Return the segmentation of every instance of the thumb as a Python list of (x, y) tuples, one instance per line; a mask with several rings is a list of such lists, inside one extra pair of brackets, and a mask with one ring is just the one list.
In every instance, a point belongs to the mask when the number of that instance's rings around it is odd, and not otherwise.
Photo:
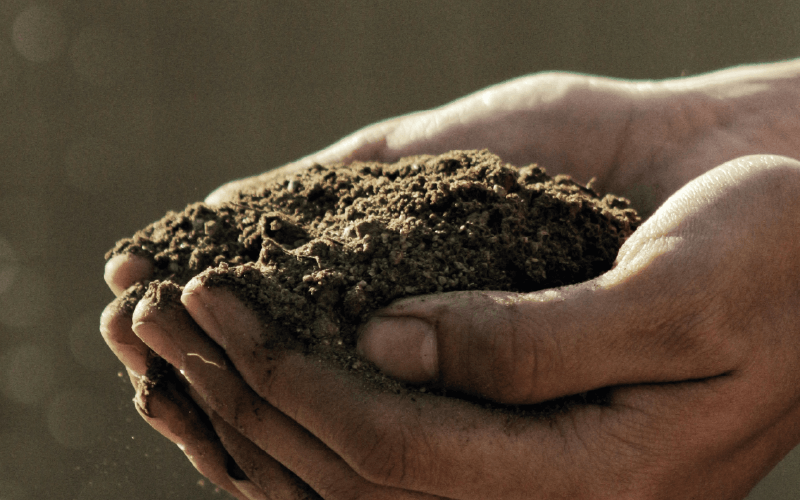
[(601, 278), (575, 286), (526, 294), (499, 292), (457, 292), (402, 300), (381, 311), (364, 326), (359, 341), (359, 351), (388, 375), (412, 383), (430, 383), (507, 404), (530, 404), (610, 386), (630, 384), (672, 382), (703, 379), (733, 371), (739, 349), (718, 332), (718, 321), (708, 307), (696, 306), (709, 303), (704, 297), (710, 293), (700, 287), (670, 285), (646, 272), (615, 283), (616, 273), (609, 273)]
[(730, 163), (696, 181), (670, 199), (623, 246), (614, 269), (593, 280), (573, 286), (524, 294), (482, 291), (458, 292), (400, 300), (380, 312), (363, 327), (359, 340), (359, 350), (390, 376), (413, 383), (430, 383), (508, 404), (534, 403), (614, 385), (671, 382), (704, 379), (740, 369), (749, 337), (732, 333), (739, 327), (731, 322), (731, 309), (753, 299), (736, 295), (749, 278), (739, 260), (764, 254), (752, 241), (752, 224), (738, 212), (748, 210), (740, 200), (744, 186), (755, 192), (763, 191), (763, 176), (745, 162)]
[[(785, 268), (795, 261), (792, 253), (797, 232), (796, 210), (782, 210), (786, 206), (794, 207), (800, 179), (800, 163), (786, 158), (761, 155), (736, 159), (704, 174), (673, 195), (621, 248), (614, 268), (596, 279), (577, 285), (525, 294), (481, 291), (459, 292), (405, 299), (390, 305), (365, 325), (359, 339), (359, 350), (389, 375), (414, 383), (433, 383), (507, 404), (534, 403), (614, 385), (672, 382), (704, 379), (741, 370), (760, 341), (747, 331), (755, 316), (769, 319), (781, 296), (792, 296), (795, 270)], [(770, 329), (786, 328), (777, 324)]]
[(612, 385), (699, 379), (723, 373), (726, 368), (718, 354), (699, 361), (697, 354), (714, 352), (712, 346), (701, 346), (699, 337), (694, 343), (685, 325), (696, 322), (671, 322), (653, 317), (653, 312), (659, 313), (675, 306), (641, 282), (622, 285), (599, 279), (576, 286), (527, 294), (500, 292), (458, 292), (402, 300), (381, 311), (364, 326), (359, 341), (359, 350), (388, 375), (412, 383), (430, 383), (507, 404), (530, 404)]

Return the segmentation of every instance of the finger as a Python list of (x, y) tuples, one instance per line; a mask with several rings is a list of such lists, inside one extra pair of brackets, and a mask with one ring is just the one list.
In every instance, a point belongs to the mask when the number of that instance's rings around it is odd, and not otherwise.
[[(234, 309), (235, 302), (223, 303), (218, 296), (203, 303), (201, 288), (192, 289), (191, 282), (183, 299), (210, 336), (227, 347), (227, 354), (248, 383), (262, 396), (320, 438), (365, 477), (379, 483), (450, 494), (467, 498), (470, 493), (489, 497), (497, 494), (474, 482), (474, 477), (533, 478), (532, 491), (566, 495), (569, 483), (563, 477), (581, 470), (588, 476), (597, 471), (597, 461), (613, 467), (604, 470), (619, 481), (625, 472), (647, 473), (646, 460), (655, 457), (670, 464), (691, 463), (698, 467), (687, 474), (704, 474), (710, 470), (701, 466), (730, 453), (731, 440), (720, 440), (719, 432), (738, 439), (747, 433), (740, 413), (729, 419), (731, 403), (739, 410), (746, 404), (719, 384), (742, 379), (742, 373), (679, 384), (641, 386), (618, 390), (622, 404), (570, 412), (569, 417), (542, 425), (498, 419), (492, 420), (465, 403), (414, 395), (409, 398), (370, 390), (369, 385), (299, 355), (273, 353), (260, 348), (268, 334), (246, 308)], [(645, 259), (632, 254), (631, 261), (617, 267), (618, 287), (630, 282), (642, 283), (642, 270), (670, 261), (670, 251), (680, 247), (682, 233), (658, 230), (652, 234), (667, 236), (638, 242), (652, 251)], [(673, 453), (672, 438), (691, 443), (708, 460), (687, 462), (682, 455)], [(677, 267), (688, 280), (711, 269), (705, 261), (699, 270)], [(612, 428), (606, 439), (596, 440), (599, 423)], [(477, 464), (492, 464), (479, 470), (470, 468), (465, 457), (477, 458)], [(713, 224), (700, 225), (700, 219), (690, 219), (691, 228), (712, 229)], [(587, 477), (583, 484), (591, 492), (596, 477)], [(684, 230), (683, 217), (670, 221)], [(594, 432), (587, 432), (587, 423), (594, 417)], [(685, 295), (680, 286), (673, 290), (678, 299)], [(612, 418), (623, 413), (641, 418)], [(479, 446), (480, 442), (493, 444), (489, 449)], [(684, 321), (688, 316), (677, 314), (677, 321)], [(214, 323), (215, 317), (232, 319)], [(664, 482), (675, 475), (657, 477)], [(685, 255), (674, 260), (689, 262)], [(654, 280), (661, 286), (670, 281)], [(492, 450), (503, 450), (503, 454), (492, 454)]]
[[(228, 357), (249, 386), (283, 413), (288, 415), (328, 446), (362, 477), (373, 483), (450, 498), (512, 498), (540, 490), (544, 496), (571, 491), (569, 470), (587, 470), (584, 483), (588, 490), (597, 479), (587, 463), (607, 456), (591, 446), (578, 445), (571, 427), (584, 427), (583, 420), (596, 419), (602, 408), (591, 408), (585, 415), (572, 417), (569, 424), (492, 411), (462, 400), (412, 393), (395, 394), (319, 360), (294, 352), (274, 352), (263, 346), (270, 336), (257, 316), (229, 292), (219, 288), (209, 289), (192, 280), (186, 287), (182, 299), (204, 330), (221, 345), (225, 345)], [(256, 443), (267, 441), (276, 430), (255, 424), (245, 435)], [(522, 476), (525, 480), (526, 493), (520, 487)], [(572, 469), (570, 461), (583, 462)]]
[(398, 121), (386, 136), (383, 157), (389, 160), (415, 154), (440, 154), (453, 149), (487, 149), (515, 165), (538, 163), (553, 171), (571, 175), (584, 182), (594, 177), (601, 187), (606, 184), (612, 167), (625, 160), (621, 155), (636, 104), (646, 100), (649, 93), (642, 87), (623, 81), (585, 75), (558, 73), (542, 73), (514, 79), (491, 86), (430, 111), (415, 114)]
[(312, 489), (293, 473), (271, 457), (224, 421), (202, 397), (193, 386), (187, 384), (186, 389), (188, 394), (203, 412), (208, 415), (213, 428), (226, 450), (234, 460), (233, 464), (240, 469), (238, 475), (229, 473), (235, 485), (250, 498), (261, 498), (265, 493), (270, 500), (282, 500), (287, 499), (310, 500), (318, 497)]
[[(720, 490), (720, 498), (732, 498), (765, 471), (763, 456), (773, 463), (787, 447), (758, 450), (757, 466), (747, 463), (755, 458), (752, 448), (740, 446), (761, 433), (763, 427), (752, 427), (753, 413), (750, 405), (729, 396), (741, 377), (730, 376), (678, 384), (629, 386), (611, 391), (602, 405), (576, 405), (563, 412), (544, 417), (529, 410), (510, 413), (489, 410), (463, 401), (415, 393), (398, 395), (345, 374), (329, 365), (296, 353), (276, 354), (263, 347), (269, 335), (255, 315), (225, 290), (198, 288), (190, 282), (183, 298), (189, 310), (198, 310), (198, 320), (218, 342), (228, 346), (226, 353), (250, 386), (284, 412), (294, 418), (372, 482), (457, 498), (513, 497), (536, 491), (546, 498), (553, 495), (576, 498), (623, 497), (633, 491), (647, 496), (648, 492), (677, 491), (682, 498), (696, 495), (697, 484), (717, 484), (728, 470), (747, 471), (749, 479), (729, 485), (733, 490)], [(685, 491), (675, 487), (675, 477), (687, 477)], [(700, 465), (728, 461), (728, 469)], [(673, 464), (693, 464), (676, 471)], [(575, 473), (580, 475), (578, 491), (575, 487)], [(693, 443), (689, 447), (675, 443)]]
[[(786, 245), (764, 250), (774, 241), (788, 240), (797, 223), (787, 220), (794, 212), (777, 206), (780, 192), (787, 193), (785, 206), (793, 196), (790, 180), (797, 176), (797, 162), (771, 157), (744, 159), (722, 165), (689, 184), (669, 200), (622, 246), (614, 269), (595, 280), (565, 288), (525, 294), (494, 292), (460, 292), (401, 300), (379, 312), (363, 329), (358, 345), (363, 354), (392, 376), (408, 381), (434, 383), (506, 403), (529, 403), (612, 385), (685, 381), (712, 377), (744, 368), (752, 358), (753, 348), (765, 349), (741, 328), (753, 321), (751, 312), (757, 303), (765, 318), (780, 317), (781, 302), (766, 297), (790, 296), (794, 287), (787, 263), (795, 261)], [(776, 295), (765, 295), (759, 276), (769, 276), (771, 265), (788, 269), (768, 286)], [(771, 220), (760, 220), (769, 202), (776, 207)]]
[[(651, 283), (658, 283), (657, 278), (649, 277), (620, 284), (607, 277), (581, 285), (531, 294), (518, 294), (499, 292), (460, 292), (402, 300), (381, 311), (363, 328), (359, 342), (359, 350), (391, 376), (412, 382), (427, 382), (509, 404), (528, 404), (614, 385), (685, 380), (715, 376), (735, 368), (736, 358), (722, 340), (703, 336), (701, 331), (689, 336), (689, 329), (712, 322), (700, 311), (686, 309), (683, 323), (669, 323), (661, 311), (670, 310), (674, 315), (676, 304)], [(682, 292), (689, 301), (706, 299), (700, 291), (687, 287)]]
[(227, 447), (227, 441), (222, 439), (218, 431), (218, 425), (212, 422), (212, 418), (220, 419), (213, 410), (191, 386), (182, 374), (176, 372), (170, 367), (181, 382), (181, 387), (198, 408), (208, 417), (208, 421), (216, 434), (216, 438), (221, 442), (227, 455), (225, 466), (227, 474), (231, 482), (241, 494), (252, 500), (260, 500), (268, 498), (272, 500), (272, 497), (266, 497), (263, 489), (250, 480), (250, 475), (239, 466), (238, 461), (240, 456), (247, 461), (247, 458), (238, 453), (234, 456)]
[(108, 286), (117, 297), (121, 296), (123, 292), (131, 286), (138, 282), (143, 282), (147, 280), (152, 276), (153, 270), (153, 264), (146, 258), (127, 253), (123, 253), (113, 257), (106, 262), (104, 274), (104, 278)]
[[(213, 411), (210, 415), (211, 422), (225, 448), (239, 465), (251, 482), (261, 494), (272, 500), (309, 500), (320, 497), (294, 474), (259, 448), (228, 424)], [(256, 496), (254, 491), (251, 495)]]
[(253, 442), (267, 454), (282, 464), (326, 499), (353, 498), (353, 491), (368, 496), (392, 498), (421, 498), (417, 495), (375, 485), (358, 476), (347, 463), (306, 430), (262, 399), (246, 385), (236, 370), (232, 367), (219, 347), (206, 337), (179, 303), (165, 304), (167, 293), (161, 293), (159, 304), (152, 295), (146, 295), (139, 304), (134, 314), (134, 330), (150, 347), (174, 366), (178, 367), (195, 390), (218, 415)]
[[(751, 157), (724, 164), (687, 185), (659, 209), (622, 247), (614, 269), (592, 281), (564, 288), (521, 295), (501, 292), (462, 292), (401, 300), (380, 312), (364, 328), (358, 345), (364, 354), (393, 376), (406, 380), (432, 382), (506, 403), (530, 403), (607, 386), (642, 383), (672, 382), (712, 377), (746, 368), (756, 353), (767, 351), (778, 342), (757, 342), (743, 326), (753, 324), (752, 310), (762, 311), (762, 321), (781, 317), (785, 302), (773, 297), (790, 297), (796, 286), (792, 280), (792, 246), (770, 244), (776, 241), (796, 241), (794, 210), (783, 210), (796, 199), (798, 162), (774, 157)], [(781, 268), (769, 284), (762, 279)], [(780, 331), (786, 326), (776, 325), (763, 331)], [(764, 209), (773, 216), (763, 219)]]
[[(727, 379), (679, 384), (633, 386), (619, 390), (603, 406), (575, 406), (566, 412), (542, 418), (525, 411), (514, 413), (492, 412), (463, 401), (417, 394), (399, 396), (351, 378), (334, 369), (296, 353), (280, 356), (249, 348), (231, 348), (231, 359), (242, 373), (262, 374), (255, 377), (245, 375), (251, 385), (327, 444), (365, 478), (373, 482), (456, 498), (527, 498), (531, 491), (541, 492), (541, 498), (623, 498), (631, 494), (658, 497), (655, 492), (675, 492), (678, 497), (733, 498), (766, 471), (760, 460), (766, 454), (773, 464), (789, 448), (757, 450), (758, 458), (740, 444), (751, 443), (761, 430), (750, 428), (739, 410), (750, 404), (738, 401), (734, 391), (723, 389)], [(727, 470), (750, 476), (745, 485), (725, 482), (725, 471), (705, 464), (729, 463)], [(703, 484), (725, 484), (717, 495), (701, 495), (695, 488)]]
[(137, 394), (134, 400), (137, 411), (148, 424), (179, 447), (198, 471), (214, 483), (241, 500), (247, 500), (247, 496), (243, 495), (237, 488), (228, 473), (230, 457), (226, 452), (204, 415), (173, 381), (168, 378), (163, 378), (157, 383), (129, 372), (132, 382), (137, 389)]
[(100, 326), (100, 332), (109, 347), (123, 364), (138, 376), (144, 375), (147, 369), (147, 359), (151, 351), (135, 334), (132, 329), (132, 315), (136, 304), (143, 294), (145, 290), (143, 286), (132, 286), (106, 307), (101, 315)]
[(561, 173), (567, 173), (585, 182), (594, 177), (604, 185), (613, 161), (619, 162), (635, 101), (647, 98), (646, 87), (629, 82), (582, 75), (549, 73), (527, 76), (495, 85), (437, 108), (408, 114), (372, 124), (345, 137), (328, 147), (292, 163), (258, 176), (229, 183), (212, 192), (205, 201), (210, 204), (218, 204), (236, 198), (240, 193), (253, 192), (263, 188), (264, 182), (293, 174), (314, 164), (360, 161), (376, 161), (391, 162), (405, 156), (424, 154), (440, 154), (455, 149), (488, 149), (517, 166), (537, 162)]

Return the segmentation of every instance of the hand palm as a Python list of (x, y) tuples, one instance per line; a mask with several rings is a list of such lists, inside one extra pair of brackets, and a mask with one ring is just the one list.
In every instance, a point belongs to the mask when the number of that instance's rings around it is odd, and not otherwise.
[[(327, 498), (339, 498), (343, 491), (390, 498), (427, 498), (422, 493), (460, 499), (527, 498), (533, 490), (545, 498), (568, 495), (572, 498), (677, 497), (731, 498), (741, 496), (800, 439), (795, 423), (800, 415), (799, 321), (793, 312), (800, 304), (794, 285), (800, 273), (795, 255), (800, 234), (795, 194), (800, 187), (800, 164), (780, 157), (748, 157), (714, 169), (675, 194), (625, 245), (614, 269), (593, 281), (567, 288), (524, 295), (488, 293), (446, 294), (399, 302), (380, 313), (384, 319), (413, 317), (436, 325), (439, 377), (446, 385), (502, 402), (529, 403), (600, 388), (609, 388), (608, 404), (581, 406), (547, 420), (499, 414), (464, 401), (427, 395), (408, 396), (382, 392), (302, 354), (267, 350), (261, 342), (270, 334), (250, 311), (226, 292), (190, 283), (182, 296), (188, 312), (210, 338), (193, 330), (192, 321), (163, 313), (145, 300), (134, 317), (136, 334), (184, 373), (212, 414), (231, 425), (266, 455), (258, 459), (234, 446), (228, 448), (250, 477), (260, 477), (278, 461)], [(501, 385), (487, 385), (473, 374), (495, 371), (502, 366)], [(513, 370), (521, 361), (518, 352), (536, 352), (533, 370)], [(494, 319), (491, 323), (470, 323), (472, 310)], [(767, 221), (760, 217), (763, 208), (779, 215)], [(477, 353), (471, 346), (493, 346)], [(501, 348), (510, 341), (519, 351)], [(364, 336), (376, 335), (368, 326)]]
[[(569, 471), (584, 470), (595, 486), (620, 493), (619, 484), (603, 484), (603, 478), (626, 478), (628, 487), (657, 494), (680, 477), (696, 479), (683, 482), (687, 493), (706, 484), (728, 484), (719, 496), (742, 494), (800, 438), (791, 426), (797, 419), (796, 347), (786, 333), (799, 329), (795, 318), (785, 312), (797, 310), (797, 297), (791, 286), (800, 276), (792, 266), (800, 234), (790, 219), (766, 220), (794, 202), (797, 166), (784, 159), (754, 157), (701, 176), (662, 207), (622, 248), (616, 269), (597, 280), (571, 289), (543, 292), (549, 299), (528, 302), (535, 314), (509, 334), (562, 340), (583, 349), (550, 360), (551, 370), (538, 369), (536, 381), (508, 378), (493, 393), (454, 372), (444, 374), (449, 384), (504, 402), (530, 402), (612, 385), (615, 409), (584, 408), (561, 419), (561, 438), (551, 438), (534, 424), (529, 439), (549, 443), (532, 462), (527, 444), (524, 456), (498, 456), (487, 448), (482, 459), (497, 460), (499, 477), (540, 477), (542, 484), (519, 482), (507, 485), (509, 498), (532, 487), (568, 492)], [(735, 74), (716, 87), (713, 79), (640, 84), (571, 75), (537, 75), (489, 89), (439, 109), (398, 118), (371, 126), (316, 154), (278, 170), (221, 187), (207, 199), (218, 203), (244, 190), (258, 189), (265, 179), (319, 162), (365, 159), (391, 160), (407, 154), (440, 152), (451, 149), (485, 147), (516, 164), (535, 162), (585, 181), (595, 176), (599, 187), (623, 194), (645, 190), (657, 206), (678, 188), (722, 162), (743, 154), (769, 151), (796, 156), (800, 148), (800, 120), (776, 120), (768, 126), (752, 119), (756, 108), (781, 107), (757, 87), (739, 88)], [(496, 483), (456, 475), (472, 469), (464, 457), (436, 456), (453, 474), (431, 479), (420, 469), (411, 483), (392, 475), (391, 456), (373, 462), (363, 448), (371, 441), (347, 442), (349, 425), (365, 428), (380, 441), (394, 439), (359, 392), (339, 378), (319, 374), (301, 358), (293, 358), (294, 368), (284, 368), (285, 376), (266, 376), (265, 365), (243, 355), (250, 347), (244, 337), (230, 337), (245, 321), (246, 310), (223, 329), (202, 323), (198, 302), (187, 310), (222, 347), (255, 393), (242, 384), (239, 394), (215, 375), (190, 371), (197, 401), (210, 413), (216, 431), (231, 450), (241, 441), (249, 443), (250, 477), (286, 477), (282, 464), (289, 467), (320, 492), (325, 490), (323, 465), (309, 475), (287, 449), (330, 447), (333, 452), (319, 458), (353, 488), (424, 491), (461, 498), (498, 492)], [(112, 306), (104, 321), (104, 335), (123, 361), (141, 371), (143, 346)], [(116, 291), (148, 276), (147, 264), (130, 260), (109, 263), (107, 278)], [(238, 405), (273, 405), (297, 421), (257, 420), (243, 426), (240, 415), (225, 413)], [(186, 424), (178, 437), (166, 423), (182, 418), (180, 410), (150, 422), (173, 439), (206, 443), (202, 423)], [(151, 322), (167, 325), (155, 337), (140, 326), (136, 333), (178, 366), (183, 358), (170, 359), (169, 328), (182, 328), (156, 315)], [(197, 467), (225, 483), (218, 442)], [(319, 394), (323, 385), (340, 399), (297, 400), (297, 394)], [(552, 451), (585, 447), (569, 464)], [(740, 473), (736, 481), (721, 481), (728, 469), (705, 466), (721, 462)], [(406, 458), (432, 448), (430, 443), (410, 442)], [(405, 404), (382, 406), (402, 422)], [(769, 186), (784, 189), (780, 201), (763, 195)], [(277, 426), (287, 429), (285, 439), (262, 435)], [(448, 414), (447, 403), (429, 417), (436, 422)], [(597, 462), (600, 456), (625, 467), (613, 470)], [(487, 360), (485, 353), (466, 353), (464, 359)], [(442, 354), (460, 355), (456, 340)], [(312, 435), (312, 441), (294, 441), (298, 432)], [(452, 330), (481, 334), (469, 324)], [(499, 428), (482, 414), (475, 422)], [(489, 432), (490, 442), (502, 442), (503, 436)], [(546, 320), (565, 307), (575, 311)], [(479, 458), (481, 439), (472, 439)], [(384, 464), (386, 475), (370, 466)], [(233, 422), (244, 436), (225, 426)], [(544, 475), (555, 464), (562, 468)], [(678, 440), (693, 446), (675, 446)]]

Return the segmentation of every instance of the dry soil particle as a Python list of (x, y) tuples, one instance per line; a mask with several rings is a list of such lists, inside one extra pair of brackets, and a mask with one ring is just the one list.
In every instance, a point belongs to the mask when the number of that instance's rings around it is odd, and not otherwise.
[(540, 166), (512, 167), (487, 151), (453, 151), (443, 155), (409, 157), (392, 164), (364, 162), (315, 166), (216, 208), (196, 202), (181, 212), (172, 212), (128, 238), (118, 242), (105, 258), (127, 252), (151, 258), (155, 266), (154, 281), (180, 286), (204, 270), (207, 284), (228, 287), (255, 309), (282, 343), (323, 353), (354, 369), (365, 365), (353, 354), (358, 326), (376, 310), (406, 296), (464, 290), (499, 290), (527, 292), (581, 282), (596, 277), (611, 267), (621, 245), (639, 224), (639, 218), (626, 200), (609, 194), (602, 198), (590, 188), (579, 185), (566, 176), (549, 177)]

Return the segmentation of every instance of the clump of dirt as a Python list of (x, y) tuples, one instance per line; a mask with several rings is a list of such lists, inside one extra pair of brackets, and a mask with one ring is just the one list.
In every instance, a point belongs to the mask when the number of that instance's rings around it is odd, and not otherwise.
[(540, 166), (512, 167), (487, 151), (453, 151), (443, 155), (409, 157), (392, 164), (361, 162), (317, 166), (264, 186), (260, 192), (243, 195), (217, 208), (196, 202), (181, 212), (172, 212), (128, 238), (118, 242), (105, 258), (127, 252), (147, 257), (155, 264), (154, 281), (182, 286), (202, 271), (207, 284), (229, 287), (256, 310), (283, 344), (324, 354), (351, 368), (373, 373), (354, 353), (358, 326), (375, 311), (405, 296), (468, 290), (499, 290), (526, 292), (582, 282), (610, 269), (621, 245), (641, 221), (626, 199), (610, 195), (600, 198), (597, 193), (565, 176), (549, 177)]

